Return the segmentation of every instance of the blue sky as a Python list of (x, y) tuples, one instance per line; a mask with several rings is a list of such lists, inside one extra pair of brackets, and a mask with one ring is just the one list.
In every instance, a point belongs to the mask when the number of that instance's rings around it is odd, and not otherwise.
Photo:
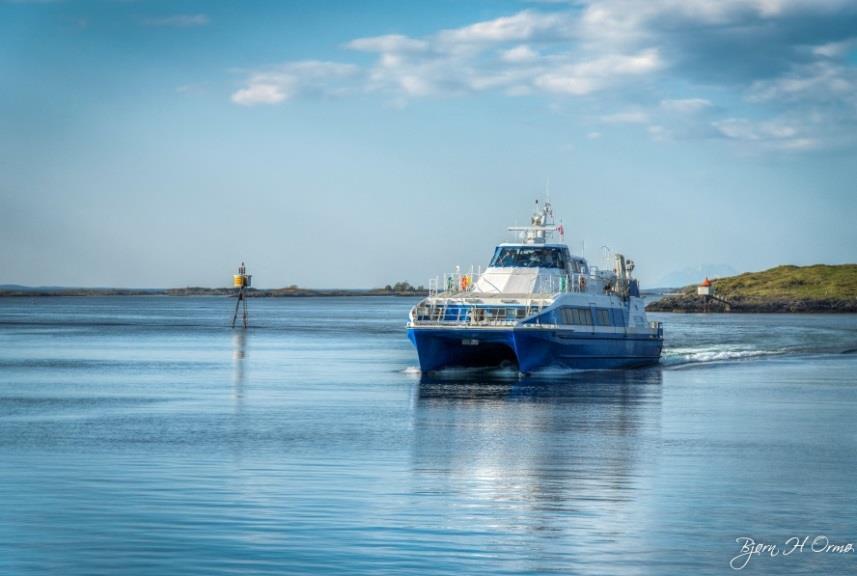
[(549, 177), (551, 197), (575, 248), (585, 241), (586, 255), (596, 264), (602, 244), (635, 258), (643, 284), (657, 285), (681, 270), (756, 270), (784, 263), (854, 262), (857, 243), (857, 3), (844, 0), (687, 0), (544, 2), (124, 2), (67, 0), (63, 2), (0, 2), (0, 283), (150, 287), (224, 284), (242, 259), (262, 286), (371, 287), (405, 279), (416, 284), (455, 265), (485, 264), (508, 225), (524, 222)]

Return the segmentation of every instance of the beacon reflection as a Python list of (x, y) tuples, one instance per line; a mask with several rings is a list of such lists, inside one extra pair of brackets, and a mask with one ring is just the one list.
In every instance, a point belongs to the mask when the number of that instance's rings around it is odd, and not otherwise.
[(245, 382), (245, 363), (247, 343), (247, 333), (244, 329), (232, 333), (232, 338), (233, 380), (233, 398), (238, 402), (243, 401)]

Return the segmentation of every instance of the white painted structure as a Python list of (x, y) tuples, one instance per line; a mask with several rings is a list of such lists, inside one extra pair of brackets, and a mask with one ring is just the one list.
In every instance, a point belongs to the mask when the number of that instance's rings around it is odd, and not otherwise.
[(697, 292), (699, 296), (714, 296), (714, 287), (711, 281), (706, 277), (704, 281), (697, 287)]

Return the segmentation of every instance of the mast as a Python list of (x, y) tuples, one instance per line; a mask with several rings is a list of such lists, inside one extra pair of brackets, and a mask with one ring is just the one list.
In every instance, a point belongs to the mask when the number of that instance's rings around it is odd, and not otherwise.
[(559, 232), (562, 236), (564, 232), (562, 224), (557, 225), (554, 220), (554, 216), (552, 206), (549, 200), (546, 200), (540, 208), (539, 200), (535, 200), (536, 209), (531, 217), (530, 226), (513, 226), (508, 228), (509, 231), (522, 233), (519, 236), (528, 244), (544, 244), (546, 241), (554, 232)]

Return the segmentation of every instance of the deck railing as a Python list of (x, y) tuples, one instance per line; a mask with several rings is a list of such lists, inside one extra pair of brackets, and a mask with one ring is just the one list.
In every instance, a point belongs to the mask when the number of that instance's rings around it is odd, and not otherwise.
[[(485, 273), (473, 272), (466, 273), (460, 272), (447, 273), (429, 280), (429, 295), (433, 297), (464, 297), (475, 292), (477, 286), (486, 284), (491, 285), (487, 278), (481, 283)], [(602, 280), (594, 271), (588, 274), (577, 273), (544, 275), (537, 278), (532, 295), (553, 295), (563, 293), (578, 293), (587, 291), (587, 287)], [(485, 294), (502, 293), (498, 288), (495, 292), (491, 289), (480, 292)]]
[(484, 326), (500, 326), (513, 325), (528, 317), (538, 313), (543, 309), (544, 305), (477, 306), (440, 301), (420, 305), (415, 308), (411, 320), (416, 324)]

